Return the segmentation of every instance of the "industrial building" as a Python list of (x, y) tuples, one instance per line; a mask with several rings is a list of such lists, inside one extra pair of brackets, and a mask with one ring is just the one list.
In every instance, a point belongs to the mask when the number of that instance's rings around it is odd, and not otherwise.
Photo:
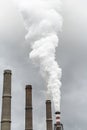
[[(11, 130), (11, 95), (12, 97), (11, 92), (11, 88), (12, 90), (11, 83), (11, 78), (12, 74), (11, 70), (4, 70), (3, 83), (3, 88), (2, 103), (1, 121), (1, 130)], [(33, 119), (32, 104), (32, 86), (30, 85), (26, 85), (25, 90), (26, 95), (25, 100), (25, 130), (33, 130)], [(53, 129), (52, 118), (51, 102), (51, 100), (46, 100), (46, 130), (63, 130), (63, 126), (60, 122), (60, 112), (56, 112), (55, 115), (56, 113), (56, 124), (55, 122), (54, 127)]]

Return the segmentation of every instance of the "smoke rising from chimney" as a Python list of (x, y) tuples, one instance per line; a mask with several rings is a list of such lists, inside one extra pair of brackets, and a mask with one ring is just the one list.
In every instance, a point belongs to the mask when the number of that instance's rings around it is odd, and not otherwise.
[(61, 11), (61, 1), (59, 0), (21, 0), (20, 4), (19, 5), (19, 9), (24, 19), (24, 24), (27, 31), (27, 33), (25, 37), (28, 41), (29, 44), (31, 48), (31, 51), (29, 55), (30, 58), (33, 62), (35, 64), (38, 66), (39, 66), (42, 77), (46, 80), (47, 86), (47, 92), (48, 96), (52, 94), (53, 99), (55, 108), (56, 111), (60, 111), (60, 102), (61, 94), (60, 90), (61, 84), (60, 80), (61, 78), (61, 69), (56, 61), (56, 55), (55, 57), (56, 48), (58, 45), (59, 38), (58, 37), (58, 32), (61, 31), (62, 23), (62, 18), (59, 12)]

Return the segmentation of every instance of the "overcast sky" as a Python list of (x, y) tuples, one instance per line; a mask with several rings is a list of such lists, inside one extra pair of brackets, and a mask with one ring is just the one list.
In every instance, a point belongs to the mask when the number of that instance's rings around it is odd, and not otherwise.
[[(25, 101), (25, 85), (28, 84), (32, 84), (33, 88), (33, 108), (34, 114), (33, 112), (34, 120), (34, 130), (37, 130), (46, 129), (45, 116), (45, 109), (46, 89), (46, 85), (40, 74), (38, 69), (34, 67), (29, 59), (29, 53), (30, 49), (26, 41), (25, 42), (25, 37), (26, 31), (24, 27), (23, 20), (14, 3), (10, 0), (0, 0), (0, 117), (1, 115), (1, 104), (3, 81), (3, 70), (6, 69), (11, 69), (12, 71), (12, 130), (24, 130), (25, 126), (24, 127)], [(86, 37), (87, 31), (87, 1), (85, 0), (62, 0), (63, 2), (63, 8), (62, 12), (63, 18), (63, 27), (60, 36), (59, 48), (57, 48), (56, 54), (56, 58), (59, 64), (62, 69), (62, 84), (61, 91), (62, 95), (61, 102), (61, 120), (64, 125), (64, 129), (67, 130), (86, 130), (87, 128), (87, 55), (87, 35)], [(54, 110), (53, 112), (53, 118), (54, 116)]]

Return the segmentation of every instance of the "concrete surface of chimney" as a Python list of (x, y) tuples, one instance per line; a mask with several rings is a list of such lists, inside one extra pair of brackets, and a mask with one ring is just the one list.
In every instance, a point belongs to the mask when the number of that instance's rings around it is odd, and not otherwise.
[(46, 100), (46, 127), (47, 129), (45, 130), (53, 130), (52, 125), (52, 116), (51, 105), (51, 101), (50, 100)]
[(5, 70), (4, 73), (3, 86), (3, 90), (2, 103), (2, 107), (1, 122), (1, 130), (11, 130), (11, 70)]
[(25, 111), (25, 130), (32, 130), (33, 129), (32, 120), (32, 86), (30, 85), (26, 85), (26, 99), (25, 103), (26, 101), (25, 106), (26, 104)]
[(62, 129), (61, 125), (57, 125), (55, 130), (62, 130), (61, 127)]

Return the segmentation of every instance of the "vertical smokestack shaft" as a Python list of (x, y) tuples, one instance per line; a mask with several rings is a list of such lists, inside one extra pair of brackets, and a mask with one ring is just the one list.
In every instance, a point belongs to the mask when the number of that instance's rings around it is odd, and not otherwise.
[(60, 114), (61, 114), (58, 110), (56, 113), (55, 111), (56, 117), (56, 123), (57, 125), (60, 124)]
[(63, 130), (63, 126), (60, 121), (60, 114), (61, 114), (58, 110), (56, 113), (55, 111), (56, 119), (56, 123), (54, 127), (55, 127), (55, 130)]
[(61, 127), (62, 126), (58, 126), (57, 125), (56, 130), (62, 130)]
[(26, 102), (25, 115), (25, 130), (32, 130), (33, 129), (32, 122), (32, 86), (30, 85), (26, 85)]
[(51, 105), (51, 101), (50, 100), (46, 100), (46, 126), (47, 130), (52, 130), (52, 118)]
[(11, 130), (11, 70), (5, 70), (4, 73), (3, 90), (2, 103), (2, 108), (1, 123), (1, 130)]

